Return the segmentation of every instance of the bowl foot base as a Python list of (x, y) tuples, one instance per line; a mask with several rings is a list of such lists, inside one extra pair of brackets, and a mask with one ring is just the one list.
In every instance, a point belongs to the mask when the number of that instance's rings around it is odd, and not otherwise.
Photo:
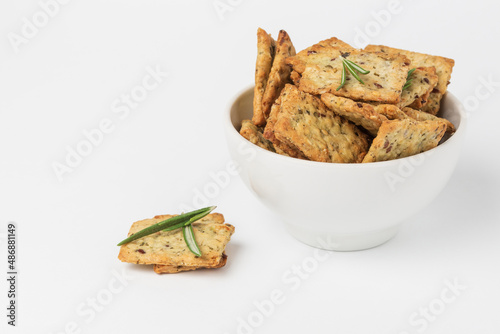
[(388, 241), (396, 235), (399, 229), (397, 225), (389, 228), (366, 233), (354, 234), (342, 234), (334, 233), (316, 232), (304, 229), (292, 224), (285, 224), (288, 232), (298, 240), (310, 246), (326, 250), (341, 251), (355, 251), (369, 249), (383, 244)]

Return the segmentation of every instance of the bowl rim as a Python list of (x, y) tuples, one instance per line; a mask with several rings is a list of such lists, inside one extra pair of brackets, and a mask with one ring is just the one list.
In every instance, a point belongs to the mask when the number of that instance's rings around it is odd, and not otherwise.
[(447, 91), (442, 98), (451, 99), (452, 104), (455, 106), (458, 113), (460, 122), (458, 126), (454, 124), (456, 127), (456, 132), (443, 143), (432, 149), (418, 154), (402, 158), (392, 160), (367, 163), (345, 163), (323, 162), (300, 159), (286, 156), (269, 151), (254, 144), (245, 139), (233, 125), (231, 118), (233, 107), (240, 97), (250, 91), (254, 89), (254, 85), (249, 85), (238, 91), (229, 102), (225, 110), (224, 118), (224, 122), (227, 132), (233, 136), (239, 137), (242, 143), (249, 143), (255, 149), (262, 154), (267, 155), (272, 159), (281, 159), (285, 163), (301, 164), (304, 166), (323, 168), (368, 168), (389, 167), (392, 165), (398, 165), (405, 161), (428, 155), (430, 151), (433, 154), (441, 151), (445, 149), (456, 141), (460, 140), (459, 138), (463, 136), (466, 130), (467, 118), (463, 105), (460, 101), (454, 94)]

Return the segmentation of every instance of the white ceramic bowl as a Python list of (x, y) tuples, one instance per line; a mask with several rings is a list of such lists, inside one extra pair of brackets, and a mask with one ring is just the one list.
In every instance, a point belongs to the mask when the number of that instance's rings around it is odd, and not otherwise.
[(362, 250), (380, 245), (395, 236), (401, 223), (431, 203), (444, 187), (449, 179), (456, 165), (465, 133), (466, 117), (461, 103), (452, 94), (447, 93), (443, 100), (440, 116), (450, 120), (457, 128), (455, 134), (430, 151), (410, 157), (391, 161), (362, 164), (325, 163), (296, 159), (270, 152), (250, 143), (238, 133), (243, 119), (251, 119), (252, 112), (253, 88), (248, 88), (234, 98), (225, 114), (224, 123), (230, 155), (240, 167), (240, 175), (245, 184), (263, 204), (282, 218), (290, 234), (304, 243), (319, 248), (342, 251)]

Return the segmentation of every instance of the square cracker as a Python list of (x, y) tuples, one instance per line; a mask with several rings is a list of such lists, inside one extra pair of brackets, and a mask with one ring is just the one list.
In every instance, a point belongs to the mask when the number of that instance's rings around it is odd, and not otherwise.
[(261, 126), (265, 124), (266, 119), (263, 112), (262, 103), (263, 96), (265, 91), (275, 54), (276, 43), (272, 37), (264, 30), (258, 27), (257, 36), (257, 55), (255, 75), (254, 100), (253, 101), (253, 115), (252, 120), (254, 124)]
[(400, 54), (405, 56), (410, 59), (413, 67), (435, 67), (438, 78), (438, 82), (436, 86), (430, 94), (425, 105), (421, 109), (434, 115), (440, 110), (440, 102), (447, 89), (451, 76), (454, 64), (454, 60), (449, 58), (431, 55), (399, 49), (381, 45), (369, 45), (365, 47), (365, 51), (380, 52), (384, 52), (390, 54)]
[[(335, 37), (333, 37), (326, 40), (321, 41), (318, 43), (300, 52), (303, 53), (317, 53), (317, 49), (325, 47), (331, 47), (336, 48), (340, 50), (346, 51), (350, 51), (355, 50), (352, 46)], [(290, 77), (293, 82), (296, 86), (299, 86), (301, 76), (296, 70), (292, 70)]]
[[(333, 95), (334, 94), (326, 93), (321, 95), (321, 100), (326, 106), (337, 114), (347, 119), (355, 124), (364, 128), (374, 136), (376, 136), (382, 122), (388, 119), (384, 116), (377, 111), (381, 109), (386, 105), (372, 105), (368, 103), (357, 102), (350, 99)], [(397, 108), (395, 105), (389, 105), (390, 107)]]
[(273, 144), (277, 153), (283, 155), (301, 159), (307, 159), (305, 155), (299, 150), (287, 144), (282, 142), (277, 139), (274, 133), (274, 126), (276, 122), (281, 111), (281, 101), (287, 99), (289, 94), (294, 88), (294, 86), (287, 84), (283, 90), (278, 98), (273, 105), (263, 134), (266, 139), (270, 140)]
[[(118, 257), (122, 262), (126, 262), (140, 264), (155, 264), (179, 267), (216, 267), (220, 264), (225, 247), (229, 241), (231, 236), (234, 232), (234, 227), (228, 224), (224, 224), (224, 219), (223, 214), (213, 213), (192, 224), (195, 238), (203, 255), (199, 258), (189, 250), (183, 238), (182, 230), (178, 229), (173, 231), (161, 231), (133, 241), (121, 246), (120, 252)], [(129, 232), (129, 236), (145, 228), (172, 217), (174, 215), (161, 215), (150, 219), (147, 219), (136, 222), (132, 225)]]
[(380, 128), (377, 136), (374, 140), (368, 152), (362, 162), (365, 163), (392, 160), (406, 157), (421, 153), (436, 147), (446, 131), (446, 123), (441, 120), (418, 121), (411, 119), (385, 121)]
[(439, 56), (435, 56), (411, 51), (399, 49), (381, 45), (369, 45), (363, 50), (373, 52), (383, 52), (389, 54), (397, 54), (406, 56), (411, 61), (412, 67), (435, 67), (438, 78), (438, 83), (436, 88), (442, 95), (446, 92), (454, 64), (455, 60)]
[[(399, 103), (402, 90), (405, 83), (410, 62), (405, 56), (361, 51), (349, 49), (343, 50), (336, 46), (315, 45), (300, 52), (295, 56), (287, 58), (286, 62), (300, 75), (299, 88), (305, 92), (316, 95), (328, 93), (349, 98), (353, 100), (371, 101), (394, 104)], [(337, 91), (341, 83), (341, 77), (343, 65), (342, 58), (348, 59), (371, 72), (360, 76), (364, 84), (357, 81), (351, 74), (347, 73), (345, 85)]]
[(447, 126), (446, 132), (450, 133), (454, 133), (456, 129), (455, 128), (454, 126), (449, 120), (435, 116), (426, 112), (425, 112), (407, 107), (403, 108), (403, 112), (409, 117), (418, 121), (433, 120), (439, 119), (445, 122)]
[(295, 49), (289, 36), (284, 30), (280, 30), (276, 45), (276, 51), (269, 77), (262, 100), (262, 107), (263, 113), (266, 118), (268, 117), (272, 106), (286, 84), (291, 82), (290, 76), (291, 68), (285, 64), (285, 58), (295, 55)]
[(254, 144), (262, 148), (272, 152), (276, 152), (275, 151), (274, 147), (271, 141), (267, 140), (263, 135), (262, 130), (256, 126), (249, 120), (242, 120), (242, 126), (240, 130), (240, 134), (249, 141)]
[(438, 82), (438, 78), (436, 71), (434, 67), (417, 67), (410, 77), (411, 83), (409, 87), (403, 90), (400, 103), (398, 105), (399, 108), (407, 107), (407, 106), (415, 109), (419, 109), (427, 103), (428, 96), (431, 92), (436, 86)]
[(369, 137), (349, 121), (338, 116), (326, 107), (319, 98), (301, 91), (294, 86), (288, 85), (290, 92), (286, 97), (281, 98), (281, 111), (274, 126), (274, 133), (277, 139), (300, 151), (311, 160), (323, 162), (352, 163), (361, 161), (368, 149)]

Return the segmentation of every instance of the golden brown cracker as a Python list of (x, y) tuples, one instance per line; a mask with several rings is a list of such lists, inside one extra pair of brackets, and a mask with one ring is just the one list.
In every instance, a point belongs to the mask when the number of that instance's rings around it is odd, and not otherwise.
[[(301, 51), (295, 56), (287, 58), (286, 62), (293, 67), (294, 71), (298, 72), (301, 76), (299, 87), (302, 91), (315, 95), (328, 93), (349, 98), (353, 100), (370, 101), (395, 104), (399, 103), (402, 89), (405, 84), (410, 62), (405, 56), (354, 50), (345, 51), (333, 46), (325, 46), (317, 47), (313, 46), (308, 50)], [(359, 82), (351, 74), (347, 72), (345, 84), (341, 89), (337, 90), (340, 85), (343, 65), (342, 58), (352, 61), (371, 73), (359, 75), (363, 82)]]
[(289, 36), (284, 30), (280, 30), (276, 45), (276, 51), (269, 77), (262, 100), (262, 107), (263, 113), (266, 118), (268, 117), (273, 104), (280, 94), (285, 85), (291, 81), (290, 76), (291, 69), (285, 62), (285, 58), (295, 55), (295, 49)]
[(357, 102), (347, 98), (337, 96), (330, 93), (321, 94), (321, 99), (326, 106), (337, 114), (349, 120), (355, 124), (364, 128), (374, 136), (376, 136), (379, 128), (384, 120), (388, 119), (384, 116), (379, 114), (376, 110), (380, 106), (375, 106), (368, 103)]
[(320, 99), (310, 94), (301, 91), (290, 85), (290, 92), (286, 98), (281, 98), (281, 111), (274, 126), (274, 134), (278, 140), (302, 152), (308, 159), (316, 161), (346, 163), (360, 162), (367, 151), (369, 138), (352, 123), (336, 115), (324, 105)]
[(272, 142), (268, 140), (263, 136), (262, 129), (256, 126), (249, 120), (242, 120), (242, 126), (240, 130), (240, 134), (249, 141), (254, 144), (262, 148), (272, 152), (276, 152), (273, 145)]
[(410, 107), (415, 109), (419, 109), (427, 103), (427, 99), (432, 90), (435, 88), (438, 82), (438, 78), (436, 71), (434, 67), (418, 67), (410, 76), (411, 83), (408, 88), (404, 89), (401, 96), (401, 100), (398, 106), (399, 108)]
[[(133, 241), (121, 246), (118, 258), (124, 262), (140, 264), (159, 264), (173, 266), (215, 267), (219, 264), (226, 245), (229, 241), (231, 236), (234, 232), (234, 227), (228, 224), (224, 224), (224, 218), (221, 214), (213, 213), (192, 224), (195, 238), (203, 255), (199, 258), (189, 250), (183, 238), (182, 229), (170, 231), (161, 231)], [(161, 215), (156, 217), (135, 222), (130, 229), (129, 236), (145, 228), (160, 222), (174, 216), (170, 215)]]
[(363, 163), (392, 160), (410, 156), (424, 152), (437, 146), (444, 134), (446, 129), (446, 123), (441, 120), (419, 121), (411, 119), (405, 119), (401, 120), (384, 121), (368, 152), (364, 158)]
[(417, 120), (417, 121), (436, 120), (436, 119), (441, 120), (445, 122), (447, 126), (447, 132), (451, 133), (455, 132), (455, 127), (449, 120), (435, 116), (431, 114), (418, 110), (406, 107), (407, 108), (403, 108), (403, 112), (411, 118)]
[(367, 45), (364, 50), (372, 52), (382, 52), (390, 54), (400, 54), (405, 56), (411, 61), (412, 67), (435, 67), (438, 78), (438, 83), (436, 88), (442, 95), (446, 92), (449, 82), (454, 64), (454, 60), (449, 58), (425, 54), (381, 45)]
[(255, 75), (254, 100), (253, 101), (253, 115), (252, 119), (253, 123), (259, 126), (265, 125), (266, 120), (262, 106), (262, 101), (269, 77), (275, 53), (276, 42), (274, 40), (265, 30), (258, 28), (257, 35), (257, 55)]

